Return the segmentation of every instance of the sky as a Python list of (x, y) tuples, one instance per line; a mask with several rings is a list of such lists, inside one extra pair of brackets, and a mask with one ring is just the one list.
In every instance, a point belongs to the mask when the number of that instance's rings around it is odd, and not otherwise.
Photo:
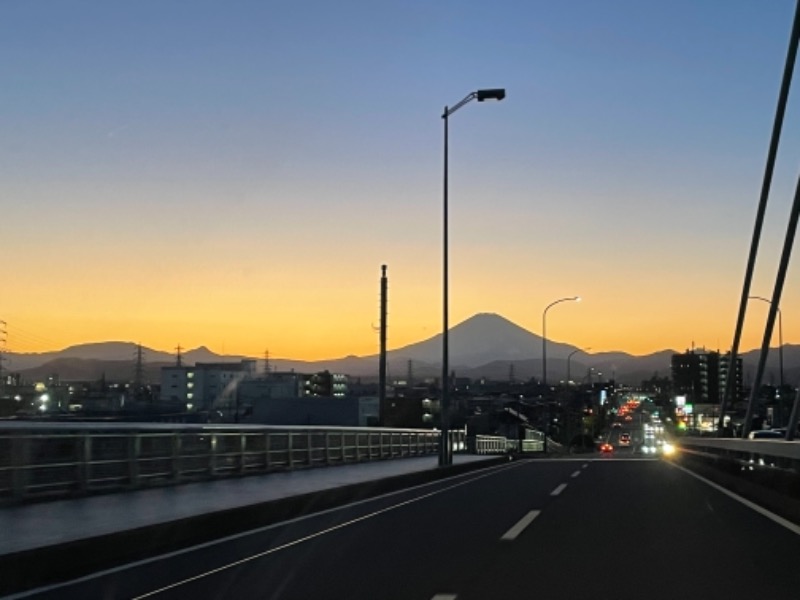
[[(541, 333), (543, 308), (558, 298), (581, 295), (581, 303), (561, 303), (547, 313), (547, 338), (598, 351), (619, 350), (637, 354), (695, 346), (730, 348), (794, 9), (791, 0), (621, 0), (521, 1), (337, 0), (139, 0), (2, 1), (0, 7), (0, 196), (3, 278), (0, 306), (9, 351), (36, 352), (96, 341), (131, 341), (162, 350), (207, 346), (216, 352), (315, 360), (377, 353), (380, 264), (389, 265), (389, 349), (432, 337), (442, 329), (442, 110), (478, 88), (504, 87), (505, 101), (467, 104), (450, 118), (450, 324), (483, 311), (500, 314), (535, 333)], [(795, 89), (790, 102), (751, 293), (771, 298), (800, 159), (800, 106)], [(798, 259), (790, 265), (782, 301), (784, 342), (800, 343)], [(760, 347), (768, 303), (751, 302), (741, 348)]]

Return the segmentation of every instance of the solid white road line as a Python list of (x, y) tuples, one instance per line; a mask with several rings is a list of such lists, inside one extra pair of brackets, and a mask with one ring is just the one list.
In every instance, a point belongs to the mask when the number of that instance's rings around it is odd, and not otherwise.
[(500, 540), (511, 541), (515, 540), (534, 519), (539, 516), (541, 511), (537, 510), (532, 510), (523, 517), (502, 536)]
[(692, 476), (746, 506), (787, 529), (793, 533), (800, 535), (800, 526), (766, 509), (743, 497), (738, 495), (710, 480), (682, 466), (670, 461), (664, 461), (676, 468)]
[(552, 491), (550, 495), (552, 496), (556, 496), (560, 495), (567, 486), (567, 485), (568, 484), (564, 483), (559, 485)]
[(581, 473), (581, 471), (580, 470), (573, 472), (571, 475), (572, 478), (577, 478)]

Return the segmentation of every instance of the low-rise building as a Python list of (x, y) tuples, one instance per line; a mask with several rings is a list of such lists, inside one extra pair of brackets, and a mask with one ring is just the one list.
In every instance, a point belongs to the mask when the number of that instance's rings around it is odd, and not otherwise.
[(254, 378), (256, 373), (256, 361), (247, 359), (240, 362), (198, 363), (193, 366), (177, 366), (163, 367), (161, 373), (161, 387), (160, 400), (165, 401), (176, 401), (184, 403), (188, 411), (201, 411), (224, 407), (230, 407), (235, 404), (238, 385), (242, 382)]

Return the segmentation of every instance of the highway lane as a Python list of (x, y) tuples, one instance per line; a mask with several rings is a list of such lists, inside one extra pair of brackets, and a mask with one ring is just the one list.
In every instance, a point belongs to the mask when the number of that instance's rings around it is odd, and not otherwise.
[(800, 555), (800, 537), (673, 466), (662, 461), (613, 459), (522, 461), (346, 507), (124, 569), (33, 596), (39, 598), (318, 598), (377, 599), (485, 598), (686, 598), (797, 597), (800, 578), (794, 567)]

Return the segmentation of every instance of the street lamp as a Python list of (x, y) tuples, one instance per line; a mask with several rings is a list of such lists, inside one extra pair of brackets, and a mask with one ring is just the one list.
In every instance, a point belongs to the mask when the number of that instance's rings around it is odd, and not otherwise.
[(546, 352), (547, 341), (546, 330), (546, 319), (548, 310), (555, 305), (567, 301), (574, 301), (578, 302), (581, 300), (580, 296), (574, 296), (572, 297), (567, 297), (559, 299), (547, 305), (544, 310), (542, 320), (543, 321), (542, 328), (542, 356), (543, 372), (542, 381), (545, 386), (547, 383), (547, 374), (546, 367), (547, 369)]
[(444, 123), (444, 158), (443, 181), (443, 321), (442, 344), (442, 384), (441, 407), (441, 438), (439, 458), (439, 466), (445, 466), (452, 463), (452, 454), (449, 442), (449, 388), (450, 384), (449, 379), (448, 313), (449, 309), (448, 278), (448, 129), (449, 117), (460, 108), (473, 100), (483, 101), (492, 99), (500, 101), (504, 99), (506, 95), (505, 89), (485, 89), (472, 92), (452, 107), (445, 106), (442, 116)]
[(591, 347), (584, 348), (580, 348), (573, 351), (568, 355), (567, 360), (567, 376), (566, 381), (568, 385), (571, 380), (570, 362), (573, 355), (579, 352), (591, 350)]
[[(782, 321), (782, 313), (780, 307), (776, 307), (778, 316), (779, 332), (779, 355), (780, 389), (782, 390), (784, 383), (784, 373), (783, 350)], [(755, 299), (766, 302), (771, 305), (772, 303), (769, 299), (759, 296), (748, 296), (749, 299)], [(731, 370), (733, 364), (733, 360), (732, 358)]]

